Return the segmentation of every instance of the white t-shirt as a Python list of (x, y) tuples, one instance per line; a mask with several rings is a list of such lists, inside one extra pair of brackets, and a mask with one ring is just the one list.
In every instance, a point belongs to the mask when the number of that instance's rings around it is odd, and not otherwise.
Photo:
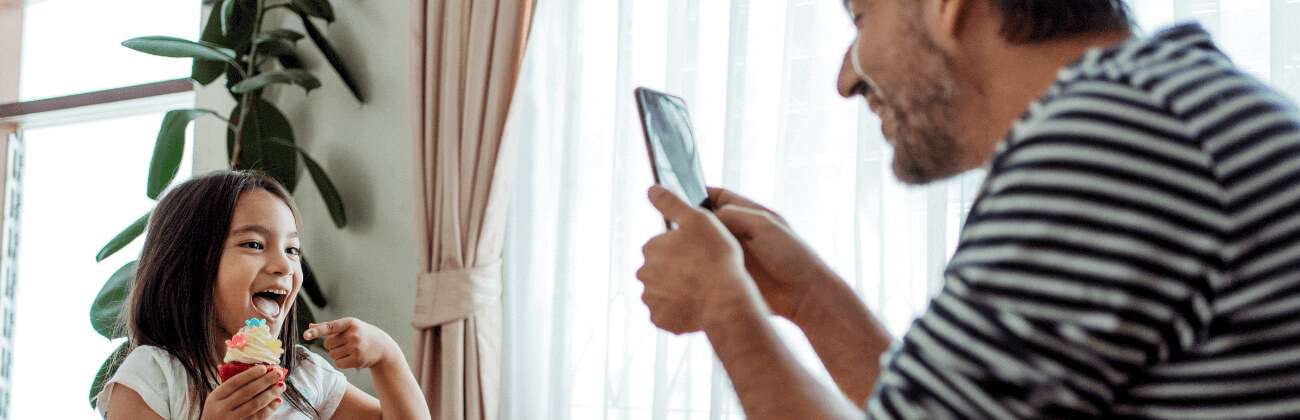
[[(106, 418), (112, 389), (116, 383), (125, 385), (136, 392), (151, 409), (164, 419), (198, 419), (199, 413), (189, 397), (189, 378), (179, 361), (162, 349), (151, 346), (140, 346), (131, 351), (97, 397), (97, 410)], [(296, 350), (309, 356), (296, 366), (289, 379), (299, 390), (310, 405), (316, 409), (322, 419), (330, 419), (337, 408), (349, 384), (344, 376), (323, 358), (299, 345)], [(280, 406), (271, 419), (309, 419), (286, 402)]]

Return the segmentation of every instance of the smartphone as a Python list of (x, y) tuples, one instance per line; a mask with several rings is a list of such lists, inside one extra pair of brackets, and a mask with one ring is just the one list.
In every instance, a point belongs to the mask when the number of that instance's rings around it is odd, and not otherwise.
[(710, 210), (714, 207), (709, 198), (699, 154), (685, 101), (678, 97), (639, 86), (634, 90), (652, 171), (655, 182), (695, 206)]

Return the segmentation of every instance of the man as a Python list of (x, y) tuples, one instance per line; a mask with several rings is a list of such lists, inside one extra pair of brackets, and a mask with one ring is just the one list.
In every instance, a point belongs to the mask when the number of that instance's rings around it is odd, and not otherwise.
[[(679, 226), (645, 244), (646, 263), (638, 272), (654, 324), (675, 334), (704, 330), (726, 369), (750, 418), (858, 418), (864, 409), (872, 418), (1300, 418), (1300, 181), (1300, 119), (1293, 104), (1232, 66), (1198, 25), (1179, 26), (1145, 38), (1132, 38), (1124, 5), (1118, 0), (852, 0), (845, 2), (859, 33), (840, 70), (839, 92), (846, 97), (862, 95), (882, 120), (884, 134), (895, 150), (894, 171), (905, 182), (921, 184), (986, 164), (989, 174), (945, 274), (945, 288), (899, 342), (894, 342), (849, 288), (774, 213), (728, 191), (712, 189), (717, 215), (694, 208), (658, 187), (650, 190), (651, 203)], [(842, 392), (826, 390), (797, 364), (764, 318), (771, 313), (788, 318), (803, 330)]]

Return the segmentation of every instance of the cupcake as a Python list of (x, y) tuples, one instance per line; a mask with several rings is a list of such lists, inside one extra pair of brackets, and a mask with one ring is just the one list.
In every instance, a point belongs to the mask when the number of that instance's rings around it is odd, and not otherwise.
[(219, 368), (219, 375), (222, 382), (252, 367), (262, 365), (273, 366), (279, 375), (282, 383), (288, 371), (279, 365), (280, 357), (283, 353), (282, 342), (272, 335), (269, 328), (264, 320), (257, 318), (250, 318), (240, 330), (225, 342), (227, 346), (227, 351)]

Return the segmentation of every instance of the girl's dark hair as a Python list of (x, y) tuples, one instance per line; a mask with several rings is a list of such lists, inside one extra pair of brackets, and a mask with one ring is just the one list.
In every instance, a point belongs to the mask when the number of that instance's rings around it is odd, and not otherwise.
[[(244, 171), (219, 171), (178, 184), (161, 199), (150, 217), (145, 242), (123, 317), (132, 347), (147, 345), (163, 349), (179, 361), (189, 377), (191, 397), (201, 414), (206, 398), (219, 382), (217, 367), (221, 362), (213, 352), (216, 344), (211, 332), (218, 322), (214, 309), (214, 293), (219, 265), (237, 202), (245, 192), (261, 189), (269, 192), (284, 201), (298, 221), (298, 211), (289, 194), (280, 183), (260, 173)], [(298, 332), (295, 306), (290, 306), (279, 337), (286, 350), (279, 363), (291, 373), (306, 356), (297, 352)], [(291, 380), (287, 379), (284, 398), (293, 408), (313, 418), (320, 417)]]

